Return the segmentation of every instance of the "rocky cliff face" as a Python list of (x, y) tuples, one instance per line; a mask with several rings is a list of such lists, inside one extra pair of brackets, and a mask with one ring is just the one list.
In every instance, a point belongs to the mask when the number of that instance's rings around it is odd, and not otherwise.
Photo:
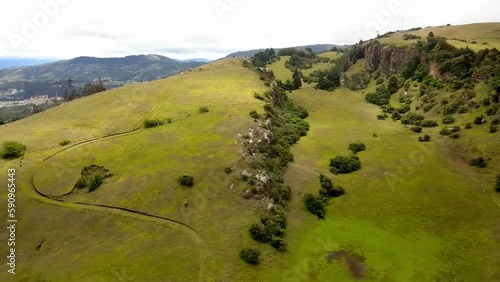
[(415, 49), (409, 48), (391, 46), (387, 45), (383, 45), (376, 41), (371, 42), (364, 46), (364, 52), (368, 67), (369, 70), (372, 71), (379, 69), (382, 73), (389, 74), (397, 73), (403, 70), (403, 69), (410, 59), (417, 55), (418, 55)]

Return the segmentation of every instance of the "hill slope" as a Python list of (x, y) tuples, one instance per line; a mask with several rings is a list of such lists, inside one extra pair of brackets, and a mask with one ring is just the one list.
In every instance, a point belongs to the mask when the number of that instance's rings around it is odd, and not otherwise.
[(0, 91), (10, 89), (25, 90), (15, 98), (24, 98), (37, 94), (47, 94), (54, 97), (57, 91), (62, 95), (62, 89), (58, 86), (65, 83), (68, 79), (72, 79), (76, 84), (91, 82), (96, 80), (102, 78), (107, 87), (118, 87), (128, 83), (150, 81), (170, 76), (191, 68), (197, 68), (205, 62), (189, 61), (179, 61), (158, 55), (140, 55), (136, 56), (129, 56), (121, 58), (108, 58), (82, 57), (35, 66), (23, 67), (16, 67), (0, 70)]

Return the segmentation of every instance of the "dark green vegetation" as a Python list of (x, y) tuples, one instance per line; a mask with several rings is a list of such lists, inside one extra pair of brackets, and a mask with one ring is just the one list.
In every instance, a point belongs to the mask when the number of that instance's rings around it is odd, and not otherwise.
[(75, 186), (75, 188), (80, 189), (88, 189), (89, 194), (95, 190), (103, 183), (105, 179), (113, 176), (109, 172), (109, 170), (102, 166), (92, 165), (86, 167), (82, 170), (80, 179), (78, 181)]
[(19, 142), (15, 141), (6, 141), (2, 143), (2, 148), (0, 152), (0, 157), (3, 159), (13, 159), (18, 158), (24, 156), (25, 152), (27, 148), (25, 145)]
[(429, 142), (431, 141), (431, 137), (429, 135), (425, 134), (424, 136), (421, 136), (417, 139), (421, 142)]
[(60, 147), (61, 146), (65, 146), (70, 144), (71, 142), (70, 140), (66, 139), (65, 139), (59, 142)]
[(332, 159), (330, 159), (330, 162), (331, 172), (335, 174), (346, 174), (359, 170), (361, 167), (361, 162), (358, 156), (353, 155), (351, 156), (338, 156)]
[(470, 166), (474, 166), (480, 168), (485, 168), (487, 167), (487, 163), (485, 159), (481, 156), (478, 157), (474, 158), (472, 158), (468, 161), (470, 162), (468, 162)]
[(207, 113), (209, 112), (209, 108), (207, 106), (204, 106), (200, 107), (198, 112), (201, 113)]
[(192, 187), (194, 184), (194, 177), (189, 175), (184, 175), (180, 177), (179, 176), (178, 180), (177, 180), (180, 185), (188, 187)]
[[(284, 209), (291, 198), (290, 187), (284, 184), (283, 177), (288, 163), (293, 161), (293, 155), (290, 151), (290, 147), (297, 142), (301, 137), (306, 136), (309, 129), (309, 124), (303, 120), (309, 115), (306, 109), (295, 105), (288, 97), (284, 89), (280, 87), (278, 83), (271, 82), (271, 89), (263, 96), (266, 103), (264, 106), (265, 114), (260, 117), (259, 130), (261, 134), (273, 136), (272, 140), (268, 138), (265, 142), (254, 142), (250, 139), (244, 144), (245, 150), (251, 156), (248, 160), (252, 169), (257, 176), (256, 180), (249, 181), (250, 185), (254, 186), (251, 192), (244, 197), (263, 195), (273, 201), (273, 208), (268, 210), (261, 218), (260, 223), (250, 226), (250, 235), (254, 240), (264, 243), (270, 242), (273, 247), (281, 251), (285, 250), (287, 244), (283, 238), (286, 226), (286, 219)], [(243, 175), (244, 180), (248, 179), (248, 175)]]
[(362, 143), (350, 143), (348, 149), (350, 150), (355, 154), (359, 153), (357, 152), (365, 151), (366, 149), (366, 145)]
[(151, 118), (146, 120), (145, 120), (143, 124), (145, 128), (151, 128), (159, 126), (164, 125), (164, 120), (157, 118)]
[(345, 190), (339, 186), (335, 186), (330, 178), (322, 174), (320, 174), (319, 178), (321, 186), (318, 195), (314, 195), (309, 193), (304, 196), (303, 199), (304, 204), (307, 210), (318, 217), (318, 219), (325, 219), (326, 207), (328, 203), (330, 198), (336, 198), (341, 196), (345, 194)]
[(66, 101), (70, 101), (75, 99), (84, 97), (96, 94), (107, 90), (103, 83), (101, 79), (100, 79), (95, 83), (94, 84), (90, 83), (85, 83), (82, 87), (78, 88), (73, 85), (73, 83), (72, 79), (68, 79), (68, 80), (64, 88), (64, 95), (63, 97)]
[(260, 252), (256, 250), (248, 248), (240, 251), (239, 255), (241, 259), (250, 264), (255, 265), (259, 264), (260, 262), (259, 255), (260, 257)]

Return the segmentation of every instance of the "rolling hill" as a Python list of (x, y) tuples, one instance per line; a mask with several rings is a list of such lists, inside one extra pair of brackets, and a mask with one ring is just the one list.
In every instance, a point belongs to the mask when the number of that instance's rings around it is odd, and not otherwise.
[[(308, 45), (292, 47), (298, 50), (305, 50), (306, 48), (310, 48), (315, 52), (319, 53), (320, 52), (324, 52), (330, 50), (335, 47), (340, 48), (345, 48), (349, 46), (345, 45), (325, 44), (324, 44), (316, 44), (312, 45)], [(243, 57), (247, 57), (249, 58), (253, 56), (257, 53), (266, 49), (253, 49), (255, 50), (241, 51), (229, 54), (224, 58)], [(276, 52), (277, 51), (284, 48), (275, 48)]]
[(189, 69), (198, 67), (206, 62), (192, 61), (180, 61), (157, 55), (138, 55), (119, 58), (108, 58), (82, 57), (34, 66), (22, 67), (14, 67), (0, 70), (0, 90), (14, 89), (23, 90), (23, 92), (14, 97), (19, 99), (26, 98), (32, 95), (46, 94), (50, 96), (55, 96), (56, 92), (63, 93), (60, 85), (65, 83), (68, 79), (72, 79), (76, 84), (82, 84), (95, 81), (100, 78), (104, 81), (107, 87), (116, 88), (128, 83), (135, 83), (155, 80), (167, 77)]
[[(404, 80), (401, 70), (409, 63), (400, 48), (413, 48), (405, 40), (388, 37), (391, 42), (368, 42), (343, 52), (329, 52), (319, 55), (329, 61), (320, 61), (304, 72), (305, 76), (315, 70), (333, 69), (348, 59), (359, 57), (356, 62), (350, 61), (342, 76), (366, 75), (370, 81), (359, 90), (349, 90), (345, 84), (332, 91), (316, 89), (316, 83), (303, 83), (300, 89), (275, 93), (278, 84), (265, 77), (266, 72), (248, 65), (248, 60), (237, 58), (222, 59), (164, 79), (125, 86), (72, 101), (27, 118), (0, 126), (0, 142), (13, 140), (27, 145), (26, 154), (20, 158), (0, 160), (0, 171), (6, 175), (9, 169), (15, 168), (17, 233), (16, 255), (18, 259), (16, 281), (372, 281), (498, 281), (500, 277), (500, 195), (493, 188), (500, 167), (499, 132), (488, 132), (487, 128), (500, 116), (500, 111), (485, 114), (495, 103), (486, 104), (493, 91), (483, 79), (471, 86), (454, 88), (436, 72), (419, 81), (416, 73)], [(275, 165), (286, 152), (281, 136), (296, 140), (281, 187), (289, 188), (282, 225), (269, 226), (285, 234), (286, 250), (257, 242), (251, 230), (255, 222), (260, 224), (274, 220), (267, 212), (278, 214), (274, 198), (259, 197), (260, 183), (280, 182), (257, 169), (260, 163)], [(320, 174), (329, 176), (335, 185), (343, 187), (345, 196), (323, 200), (326, 218), (319, 220), (304, 203), (305, 195), (321, 193)], [(281, 109), (274, 106), (282, 100), (290, 101), (308, 113), (305, 118), (309, 130), (300, 136), (289, 123), (275, 121)], [(333, 174), (330, 160), (337, 156), (352, 156), (348, 146), (353, 143), (364, 143), (367, 149), (356, 154), (361, 163), (360, 170), (347, 174)], [(408, 112), (436, 122), (439, 126), (419, 128), (430, 137), (430, 142), (420, 142), (413, 126), (396, 118), (407, 105)], [(85, 169), (93, 165), (104, 166), (110, 172), (93, 192), (79, 187)], [(380, 92), (391, 84), (397, 88), (381, 106), (368, 102), (367, 94)], [(291, 58), (284, 56), (269, 65), (279, 80), (293, 76), (284, 63)], [(454, 119), (451, 124), (444, 123), (443, 112), (451, 105), (466, 99), (467, 111), (450, 114)], [(251, 247), (260, 253), (260, 265), (251, 265), (240, 259), (240, 250)], [(464, 39), (480, 26), (465, 26), (462, 31), (456, 26), (451, 36)], [(441, 134), (442, 130), (454, 126), (462, 127), (457, 140)], [(470, 166), (468, 159), (483, 156), (488, 165), (484, 167)], [(178, 179), (185, 175), (194, 177), (193, 187), (182, 186)], [(5, 264), (0, 273), (0, 281), (12, 279)], [(144, 128), (145, 121), (165, 121), (160, 126)], [(464, 128), (480, 115), (486, 120)], [(291, 124), (304, 124), (304, 120), (292, 116)], [(0, 187), (8, 187), (8, 178), (0, 177)], [(0, 201), (7, 204), (8, 193), (0, 193)], [(259, 128), (265, 128), (271, 133), (261, 138)], [(0, 217), (8, 218), (7, 209), (0, 209)], [(2, 244), (0, 252), (8, 254), (7, 245)], [(267, 149), (267, 157), (259, 155), (261, 148)], [(259, 149), (248, 153), (249, 143)], [(384, 60), (375, 60), (380, 54), (388, 54)]]

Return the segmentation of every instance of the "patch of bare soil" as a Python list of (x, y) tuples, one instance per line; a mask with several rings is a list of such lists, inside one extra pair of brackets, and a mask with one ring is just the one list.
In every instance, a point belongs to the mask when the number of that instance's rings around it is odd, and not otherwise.
[(354, 278), (359, 280), (365, 278), (366, 268), (364, 262), (365, 258), (359, 255), (349, 251), (345, 250), (338, 250), (340, 251), (331, 252), (327, 255), (326, 260), (330, 265), (334, 260), (338, 261), (345, 260), (348, 266), (349, 270)]

